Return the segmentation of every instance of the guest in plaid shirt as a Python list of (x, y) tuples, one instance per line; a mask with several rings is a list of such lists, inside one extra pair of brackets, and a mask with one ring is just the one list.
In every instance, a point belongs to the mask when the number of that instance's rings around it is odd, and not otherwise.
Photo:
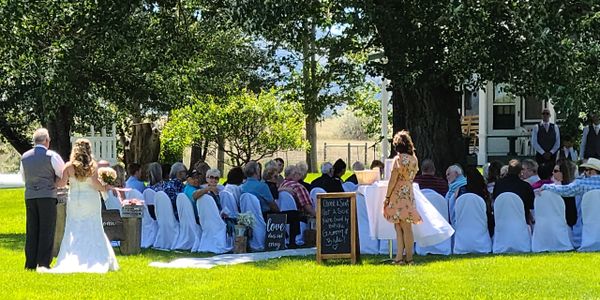
[(552, 191), (562, 196), (569, 197), (580, 196), (591, 190), (600, 189), (600, 160), (593, 158), (589, 158), (587, 162), (581, 165), (582, 168), (585, 168), (585, 177), (576, 179), (571, 183), (567, 185), (543, 185), (541, 190), (545, 190)]
[(306, 214), (314, 217), (316, 214), (314, 209), (312, 203), (309, 192), (307, 190), (299, 181), (301, 179), (302, 175), (298, 167), (294, 165), (291, 165), (285, 168), (285, 178), (283, 182), (279, 188), (279, 191), (285, 191), (290, 192), (294, 198), (296, 202), (298, 209)]

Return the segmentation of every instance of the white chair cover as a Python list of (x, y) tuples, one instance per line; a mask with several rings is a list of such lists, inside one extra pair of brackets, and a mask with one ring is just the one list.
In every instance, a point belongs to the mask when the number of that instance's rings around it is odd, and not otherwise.
[(487, 225), (487, 219), (485, 201), (478, 195), (471, 193), (467, 193), (460, 196), (456, 201), (455, 209), (456, 221), (454, 227), (456, 231), (453, 252), (455, 254), (480, 253), (490, 253), (492, 249), (492, 244)]
[(572, 230), (572, 237), (575, 248), (579, 248), (581, 246), (582, 232), (583, 227), (582, 218), (582, 208), (581, 210), (582, 197), (583, 196), (579, 195), (575, 197), (577, 213), (577, 220), (575, 225), (573, 225)]
[(229, 191), (234, 197), (237, 203), (238, 208), (239, 206), (239, 202), (241, 194), (241, 186), (238, 185), (228, 184), (224, 186), (224, 190), (227, 191)]
[(370, 236), (370, 228), (367, 207), (365, 197), (362, 193), (356, 193), (356, 199), (358, 230), (360, 246), (360, 250), (361, 254), (379, 254), (379, 246), (380, 242), (376, 239), (372, 239)]
[(297, 206), (295, 200), (291, 194), (289, 192), (285, 191), (281, 191), (280, 193), (279, 191), (279, 197), (276, 201), (279, 208), (281, 212), (288, 211), (298, 211)]
[[(448, 204), (444, 197), (438, 193), (433, 190), (429, 189), (423, 189), (421, 191), (425, 197), (436, 209), (443, 218), (448, 222), (449, 219), (448, 214)], [(452, 239), (450, 238), (442, 242), (428, 247), (422, 247), (417, 244), (415, 248), (415, 252), (420, 255), (435, 254), (446, 255), (450, 255), (452, 252)]]
[(177, 194), (176, 204), (179, 218), (179, 235), (174, 247), (174, 249), (187, 250), (191, 250), (193, 246), (197, 243), (201, 236), (201, 232), (200, 227), (196, 222), (193, 207), (188, 197), (182, 193)]
[(244, 213), (250, 212), (254, 215), (255, 221), (252, 227), (252, 237), (249, 242), (250, 248), (255, 251), (260, 251), (264, 250), (266, 234), (266, 226), (265, 221), (263, 217), (258, 198), (252, 194), (248, 193), (243, 193), (240, 198), (240, 211)]
[(352, 182), (344, 182), (342, 185), (344, 192), (355, 192), (357, 190), (358, 186), (358, 185)]
[(316, 208), (317, 200), (317, 194), (322, 193), (326, 193), (326, 191), (322, 188), (318, 187), (314, 187), (316, 188), (311, 189), (310, 193), (310, 197), (312, 201), (313, 208)]
[(143, 198), (145, 202), (146, 205), (154, 205), (155, 203), (155, 196), (156, 192), (153, 190), (149, 188), (146, 188), (143, 193)]
[(583, 227), (582, 228), (582, 234), (581, 245), (578, 251), (600, 251), (600, 190), (591, 190), (584, 194), (581, 205)]
[(230, 192), (226, 190), (222, 190), (219, 194), (220, 201), (222, 209), (223, 212), (227, 214), (230, 218), (237, 218), (239, 211), (238, 201), (236, 201), (235, 196)]
[(525, 220), (525, 215), (523, 203), (521, 199), (517, 194), (510, 192), (504, 192), (497, 197), (494, 203), (494, 210), (495, 226), (493, 244), (493, 253), (500, 253), (531, 252), (531, 237), (530, 228)]
[(204, 195), (198, 199), (196, 203), (201, 227), (201, 236), (199, 244), (191, 251), (196, 252), (210, 252), (218, 254), (227, 252), (229, 250), (226, 244), (226, 224), (221, 218), (218, 208), (213, 198), (208, 195)]
[[(154, 190), (146, 189), (143, 195), (137, 190), (132, 189), (125, 193), (125, 198), (128, 199), (136, 198), (139, 199), (144, 199), (144, 204), (142, 220), (142, 225), (141, 248), (147, 248), (152, 247), (156, 239), (156, 235), (158, 230), (158, 223), (150, 215), (147, 206), (147, 202), (150, 197), (153, 203), (154, 201)], [(152, 194), (147, 194), (146, 191), (150, 191), (148, 190), (152, 191)]]
[(541, 195), (537, 197), (534, 202), (535, 212), (535, 227), (533, 231), (532, 242), (532, 252), (555, 251), (568, 251), (574, 249), (570, 236), (570, 229), (566, 222), (565, 215), (565, 207), (563, 199), (556, 193), (549, 191), (542, 191)]
[[(105, 202), (105, 206), (107, 210), (117, 210), (121, 211), (122, 206), (120, 201), (116, 195), (117, 191), (112, 190), (107, 192), (107, 198)], [(144, 198), (139, 198), (142, 199)]]
[(158, 225), (158, 230), (153, 247), (160, 249), (173, 250), (178, 239), (179, 233), (179, 222), (176, 220), (171, 202), (169, 198), (165, 192), (160, 191), (155, 194), (155, 212)]

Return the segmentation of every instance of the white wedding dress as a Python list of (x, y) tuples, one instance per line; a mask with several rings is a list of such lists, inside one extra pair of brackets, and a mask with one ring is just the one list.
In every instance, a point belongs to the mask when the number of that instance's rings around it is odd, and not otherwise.
[(50, 269), (40, 270), (41, 272), (54, 273), (74, 273), (78, 272), (95, 273), (105, 273), (109, 271), (118, 270), (118, 264), (113, 250), (109, 241), (104, 232), (101, 215), (101, 205), (99, 193), (93, 186), (89, 177), (84, 181), (80, 181), (71, 176), (70, 180), (69, 197), (67, 202), (65, 232), (63, 238), (55, 267)]

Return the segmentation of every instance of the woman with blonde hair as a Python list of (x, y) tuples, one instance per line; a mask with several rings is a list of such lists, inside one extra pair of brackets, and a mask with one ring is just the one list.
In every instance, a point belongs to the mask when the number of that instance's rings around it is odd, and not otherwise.
[(112, 187), (104, 184), (99, 180), (97, 164), (92, 156), (91, 145), (87, 139), (78, 139), (73, 146), (69, 162), (66, 163), (59, 186), (65, 185), (68, 179), (69, 185), (69, 194), (67, 204), (65, 232), (59, 252), (56, 266), (51, 269), (42, 269), (41, 272), (60, 273), (86, 272), (91, 273), (105, 273), (111, 270), (118, 270), (118, 265), (114, 252), (109, 241), (104, 232), (102, 222), (100, 197), (99, 192), (105, 192)]

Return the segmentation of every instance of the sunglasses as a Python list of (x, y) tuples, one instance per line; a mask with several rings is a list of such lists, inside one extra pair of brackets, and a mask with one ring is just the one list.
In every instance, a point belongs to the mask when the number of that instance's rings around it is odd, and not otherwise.
[(220, 177), (214, 176), (207, 176), (208, 179), (213, 179), (217, 180), (221, 178)]

